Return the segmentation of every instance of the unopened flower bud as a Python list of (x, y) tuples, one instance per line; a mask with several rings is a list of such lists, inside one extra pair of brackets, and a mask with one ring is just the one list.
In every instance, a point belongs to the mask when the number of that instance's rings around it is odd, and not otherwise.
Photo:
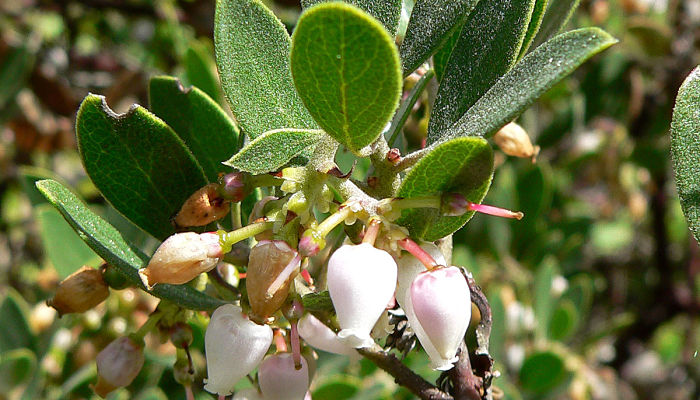
[(409, 292), (405, 310), (410, 324), (430, 359), (433, 368), (441, 370), (450, 370), (457, 359), (456, 353), (464, 337), (471, 318), (471, 309), (470, 290), (465, 278), (459, 268), (454, 267), (438, 268), (424, 272), (418, 275), (413, 282)]
[(158, 283), (183, 284), (193, 279), (200, 274), (208, 271), (215, 267), (223, 253), (218, 234), (212, 233), (205, 233), (185, 232), (172, 235), (168, 238), (158, 247), (145, 269), (138, 270), (144, 284), (149, 288)]
[[(409, 253), (402, 253), (400, 257), (396, 260), (398, 267), (398, 279), (395, 297), (400, 306), (405, 310), (405, 306), (407, 301), (408, 292), (413, 281), (420, 273), (426, 271), (426, 266), (418, 259)], [(438, 247), (432, 243), (423, 243), (419, 246), (431, 256), (438, 265), (445, 265), (446, 263), (444, 256)]]
[(297, 370), (295, 367), (293, 358), (290, 353), (279, 353), (273, 355), (267, 356), (260, 365), (258, 373), (258, 380), (261, 391), (265, 399), (286, 400), (303, 400), (309, 387), (309, 374), (306, 358), (301, 358), (301, 367)]
[(244, 316), (240, 307), (230, 304), (226, 304), (216, 309), (211, 318), (205, 334), (205, 345), (208, 377), (206, 381), (205, 390), (223, 396), (229, 395), (233, 390), (237, 382), (252, 371), (262, 360), (272, 342), (272, 330), (269, 326), (256, 324)]
[(182, 227), (203, 226), (220, 219), (227, 215), (230, 210), (230, 202), (219, 193), (219, 184), (213, 183), (201, 188), (191, 195), (185, 202), (175, 217), (174, 221), (176, 225)]
[(258, 322), (263, 322), (280, 308), (285, 300), (289, 291), (289, 285), (299, 269), (301, 259), (297, 254), (286, 242), (280, 240), (266, 241), (260, 242), (251, 250), (248, 265), (246, 280), (246, 286), (249, 300), (252, 310), (250, 318)]
[(301, 255), (305, 257), (311, 257), (316, 255), (320, 250), (324, 248), (326, 243), (325, 238), (314, 229), (308, 229), (303, 233), (299, 243), (298, 248)]
[(218, 185), (219, 187), (219, 192), (224, 198), (233, 202), (240, 202), (248, 195), (249, 189), (246, 184), (246, 175), (242, 172), (232, 172), (221, 177)]
[(311, 314), (307, 312), (298, 322), (298, 326), (299, 334), (307, 344), (317, 349), (331, 353), (350, 356), (352, 358), (359, 358), (359, 353), (349, 346), (336, 335), (332, 330)]
[(533, 163), (539, 151), (539, 146), (533, 146), (527, 133), (521, 126), (514, 122), (511, 122), (500, 129), (494, 136), (494, 141), (505, 154), (517, 157), (528, 158), (532, 158)]
[(98, 270), (88, 266), (84, 266), (63, 280), (59, 285), (53, 298), (47, 301), (47, 305), (51, 306), (57, 310), (60, 316), (69, 313), (82, 313), (94, 307), (106, 299), (109, 294), (109, 289), (102, 277), (102, 273)]
[(104, 398), (109, 393), (120, 387), (124, 387), (129, 385), (133, 381), (140, 371), (144, 362), (144, 357), (142, 345), (128, 337), (120, 337), (112, 342), (98, 354), (96, 358), (98, 381), (93, 387), (95, 393)]
[(397, 268), (395, 261), (386, 251), (380, 250), (367, 243), (363, 243), (359, 245), (345, 245), (336, 250), (330, 258), (328, 264), (327, 283), (331, 299), (333, 303), (341, 330), (337, 335), (350, 346), (355, 348), (370, 347), (374, 342), (370, 335), (371, 330), (391, 299), (396, 288)]

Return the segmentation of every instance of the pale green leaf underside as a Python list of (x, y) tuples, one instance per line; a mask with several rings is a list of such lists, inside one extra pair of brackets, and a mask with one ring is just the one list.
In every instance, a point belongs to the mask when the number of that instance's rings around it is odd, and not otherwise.
[(677, 188), (683, 212), (690, 228), (696, 240), (700, 242), (700, 66), (694, 69), (681, 86), (676, 99), (671, 126), (671, 149)]
[(151, 78), (149, 86), (149, 98), (151, 111), (169, 125), (187, 146), (201, 166), (210, 182), (216, 182), (219, 173), (229, 170), (221, 163), (237, 150), (238, 142), (238, 130), (232, 121), (215, 101), (204, 92), (196, 87), (185, 88), (177, 78), (164, 76)]
[(460, 28), (476, 4), (478, 0), (417, 0), (413, 8), (404, 39), (401, 45), (400, 51), (403, 67), (404, 75), (408, 75), (423, 63), (443, 45), (454, 31)]
[[(56, 208), (91, 249), (111, 265), (117, 268), (130, 283), (145, 290), (137, 271), (147, 263), (147, 259), (142, 253), (126, 242), (119, 232), (111, 225), (94, 213), (74, 194), (70, 190), (53, 180), (43, 180), (36, 183), (37, 187)], [(225, 302), (199, 292), (187, 285), (158, 284), (149, 293), (163, 299), (169, 300), (184, 307), (196, 310), (212, 310)]]
[(488, 1), (480, 1), (469, 16), (452, 51), (439, 87), (429, 124), (429, 135), (437, 135), (451, 126), (505, 73), (512, 68), (516, 61), (532, 12), (534, 0), (512, 2), (511, 0), (492, 0)]
[[(407, 198), (453, 192), (462, 193), (469, 201), (480, 203), (488, 191), (493, 173), (493, 155), (490, 144), (482, 138), (471, 137), (454, 139), (437, 146), (427, 154), (408, 172), (396, 196)], [(429, 241), (433, 241), (453, 233), (464, 225), (474, 215), (472, 211), (457, 217), (448, 217), (440, 216), (438, 211), (433, 209), (414, 209), (403, 212), (398, 223), (408, 227), (412, 236)]]
[[(345, 2), (356, 6), (380, 21), (391, 35), (395, 35), (399, 22), (401, 11), (401, 0), (345, 0)], [(301, 0), (301, 3), (304, 9), (305, 9), (322, 2), (333, 1), (335, 0)]]
[(532, 42), (535, 47), (547, 41), (551, 37), (559, 33), (569, 20), (580, 3), (580, 0), (553, 0), (548, 3), (546, 10), (543, 15), (539, 30)]
[(294, 32), (291, 59), (292, 72), (297, 89), (305, 105), (316, 121), (329, 135), (355, 153), (375, 140), (390, 120), (398, 104), (402, 82), (398, 52), (391, 38), (377, 21), (356, 7), (340, 2), (331, 2), (317, 5), (306, 10), (301, 16)]
[(559, 35), (539, 47), (525, 57), (498, 81), (450, 128), (441, 132), (435, 132), (427, 138), (430, 144), (462, 136), (478, 136), (489, 137), (504, 125), (515, 118), (546, 91), (592, 56), (617, 42), (612, 36), (597, 28), (584, 28)]
[(95, 185), (109, 202), (120, 212), (138, 226), (161, 240), (175, 232), (169, 219), (176, 213), (191, 194), (207, 183), (203, 171), (183, 142), (177, 136), (164, 122), (142, 107), (134, 105), (126, 114), (116, 115), (107, 105), (103, 97), (91, 94), (85, 98), (78, 111), (76, 127), (78, 140), (78, 146), (86, 171)]
[(267, 131), (282, 128), (315, 129), (316, 125), (304, 107), (294, 87), (289, 66), (290, 38), (284, 26), (267, 7), (257, 0), (217, 0), (215, 19), (215, 44), (216, 60), (225, 94), (229, 102), (233, 113), (243, 130), (250, 138), (254, 138)]
[(228, 160), (225, 164), (242, 171), (254, 174), (259, 174), (276, 171), (285, 165), (296, 156), (306, 150), (310, 152), (324, 137), (323, 131), (319, 130), (287, 129), (279, 129), (264, 133), (249, 143)]

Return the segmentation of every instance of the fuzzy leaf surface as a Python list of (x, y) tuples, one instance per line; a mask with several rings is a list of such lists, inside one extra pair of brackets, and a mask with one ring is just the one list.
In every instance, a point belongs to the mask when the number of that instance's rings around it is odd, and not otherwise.
[(675, 174), (676, 184), (682, 209), (691, 231), (696, 240), (700, 242), (700, 65), (693, 70), (680, 87), (673, 112), (671, 128), (671, 151)]
[(439, 49), (449, 38), (454, 32), (460, 28), (479, 0), (417, 0), (413, 8), (408, 24), (406, 34), (400, 49), (404, 75), (408, 75), (417, 68)]
[(429, 124), (429, 131), (434, 135), (449, 128), (504, 74), (515, 64), (532, 12), (534, 1), (491, 0), (479, 2), (471, 13), (462, 29), (445, 69), (436, 98)]
[(520, 58), (525, 55), (533, 42), (540, 28), (549, 0), (535, 0), (531, 18), (530, 19), (526, 33), (520, 51)]
[[(45, 180), (37, 182), (37, 187), (63, 216), (86, 244), (109, 264), (117, 268), (120, 273), (134, 285), (146, 291), (138, 274), (138, 269), (146, 265), (149, 259), (137, 249), (123, 239), (119, 231), (89, 209), (77, 196), (64, 186), (53, 180)], [(223, 301), (204, 294), (187, 285), (157, 284), (149, 293), (160, 298), (168, 300), (187, 308), (198, 310), (211, 310), (223, 304)]]
[(440, 132), (434, 131), (429, 134), (427, 142), (431, 144), (452, 138), (463, 136), (477, 136), (490, 137), (503, 126), (514, 119), (537, 99), (541, 95), (591, 57), (617, 42), (611, 35), (597, 28), (584, 28), (558, 35), (526, 56), (499, 80), (450, 128)]
[[(401, 12), (401, 0), (345, 0), (345, 2), (356, 6), (369, 14), (381, 22), (388, 32), (392, 35), (396, 34)], [(330, 0), (301, 0), (301, 4), (304, 9), (308, 8), (316, 4), (329, 1)]]
[(302, 103), (294, 87), (289, 67), (290, 38), (284, 26), (270, 10), (258, 0), (217, 0), (215, 19), (215, 46), (216, 60), (223, 88), (232, 110), (244, 133), (252, 139), (267, 131), (282, 128), (292, 128), (315, 129), (316, 125)]
[(86, 171), (95, 185), (109, 202), (120, 212), (142, 229), (161, 240), (175, 232), (170, 220), (190, 195), (208, 182), (201, 168), (185, 145), (168, 125), (141, 106), (135, 105), (125, 114), (117, 115), (107, 106), (104, 97), (90, 94), (84, 100), (78, 112), (76, 125), (79, 151)]
[[(438, 145), (422, 158), (407, 174), (398, 191), (397, 197), (407, 198), (453, 192), (461, 193), (468, 200), (475, 203), (480, 203), (488, 190), (493, 174), (493, 152), (488, 142), (482, 138), (466, 137), (451, 140)], [(461, 216), (440, 216), (438, 210), (425, 208), (405, 210), (397, 223), (407, 227), (413, 237), (421, 238), (427, 241), (434, 241), (458, 230), (474, 215), (473, 210)]]
[(216, 182), (219, 173), (229, 171), (222, 163), (233, 153), (237, 151), (239, 133), (237, 127), (216, 102), (200, 89), (196, 87), (185, 88), (177, 78), (161, 76), (152, 78), (149, 85), (149, 99), (152, 112), (169, 125), (187, 146), (204, 171), (209, 182)]
[(216, 65), (213, 55), (208, 47), (203, 43), (199, 41), (192, 41), (187, 49), (185, 53), (183, 64), (184, 68), (184, 81), (189, 85), (197, 87), (218, 103), (223, 100), (222, 95), (220, 82), (216, 70)]
[(308, 149), (313, 149), (318, 142), (323, 139), (323, 131), (317, 130), (289, 129), (279, 129), (264, 133), (249, 143), (228, 160), (225, 164), (239, 170), (255, 174), (259, 174), (276, 171), (285, 165), (296, 156)]
[(569, 20), (580, 3), (580, 0), (552, 0), (547, 6), (546, 10), (543, 15), (541, 24), (538, 32), (533, 40), (533, 44), (535, 47), (545, 42), (553, 36), (559, 33)]
[(375, 140), (390, 120), (398, 104), (402, 82), (398, 52), (392, 39), (377, 21), (356, 7), (340, 2), (331, 2), (318, 5), (305, 11), (300, 18), (294, 32), (291, 59), (292, 72), (297, 89), (305, 105), (316, 121), (329, 135), (355, 153)]

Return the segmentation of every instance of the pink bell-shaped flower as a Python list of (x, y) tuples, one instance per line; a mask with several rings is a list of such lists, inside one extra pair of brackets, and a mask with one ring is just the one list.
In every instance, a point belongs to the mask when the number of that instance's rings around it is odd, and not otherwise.
[[(420, 273), (426, 271), (425, 265), (418, 259), (409, 253), (403, 253), (400, 258), (397, 258), (398, 272), (398, 279), (396, 291), (396, 299), (400, 306), (405, 309), (406, 297), (413, 281)], [(419, 246), (433, 258), (437, 265), (446, 265), (445, 259), (439, 248), (434, 244), (427, 242)]]
[(140, 371), (144, 363), (143, 344), (139, 344), (133, 339), (129, 337), (119, 337), (98, 353), (96, 359), (98, 380), (93, 389), (95, 393), (104, 398), (109, 393), (120, 387), (128, 386), (136, 377)]
[(405, 310), (410, 324), (430, 359), (432, 367), (439, 370), (449, 370), (457, 360), (456, 353), (458, 348), (464, 337), (471, 318), (471, 305), (470, 290), (466, 280), (458, 267), (436, 268), (419, 274), (414, 280), (408, 293)]
[(310, 383), (308, 367), (306, 359), (301, 357), (301, 369), (295, 369), (294, 361), (291, 353), (278, 353), (266, 357), (260, 365), (258, 372), (258, 380), (261, 391), (265, 399), (286, 400), (303, 400), (307, 392)]
[(352, 358), (360, 358), (359, 354), (351, 347), (342, 341), (332, 330), (311, 314), (307, 313), (299, 319), (298, 324), (299, 334), (307, 344), (315, 348), (326, 352), (350, 356)]
[(239, 390), (233, 395), (231, 400), (263, 400), (263, 395), (259, 392), (257, 388), (244, 388), (246, 389)]
[(378, 249), (367, 243), (356, 245), (345, 245), (336, 250), (330, 258), (328, 264), (327, 284), (341, 330), (337, 335), (348, 345), (355, 348), (370, 347), (374, 342), (370, 335), (371, 330), (391, 299), (396, 287), (397, 271), (396, 263), (388, 253)]
[(208, 378), (204, 387), (207, 391), (221, 395), (229, 395), (238, 381), (252, 371), (262, 360), (271, 344), (273, 335), (270, 326), (256, 324), (244, 316), (240, 307), (230, 304), (225, 304), (216, 309), (211, 318), (205, 334), (205, 344)]

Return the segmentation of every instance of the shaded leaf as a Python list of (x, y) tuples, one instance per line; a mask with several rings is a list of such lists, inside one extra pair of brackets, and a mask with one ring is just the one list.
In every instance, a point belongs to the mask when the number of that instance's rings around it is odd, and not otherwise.
[(104, 97), (90, 94), (83, 101), (77, 115), (77, 126), (78, 146), (86, 171), (97, 188), (114, 207), (138, 226), (161, 240), (175, 232), (170, 219), (191, 194), (207, 183), (201, 168), (184, 144), (166, 124), (142, 107), (135, 105), (125, 114), (117, 115), (107, 106)]
[[(401, 11), (401, 0), (345, 0), (345, 2), (356, 6), (380, 21), (391, 35), (395, 35), (399, 22)], [(302, 8), (308, 8), (316, 4), (329, 1), (330, 0), (301, 0)]]
[(39, 192), (35, 186), (36, 181), (44, 179), (53, 179), (58, 181), (65, 185), (68, 185), (60, 179), (53, 171), (40, 167), (24, 165), (18, 167), (19, 178), (22, 188), (27, 195), (33, 207), (42, 204), (48, 204), (44, 196)]
[(28, 322), (29, 312), (27, 303), (14, 289), (10, 288), (4, 298), (0, 307), (0, 339), (0, 354), (16, 349), (25, 348), (32, 350), (35, 346), (36, 339), (30, 329)]
[(34, 57), (30, 51), (25, 47), (15, 47), (17, 48), (8, 49), (0, 63), (0, 109), (4, 109), (8, 107), (9, 103), (14, 101), (16, 95), (24, 85), (29, 75), (34, 64)]
[(217, 0), (215, 19), (215, 46), (216, 60), (223, 88), (233, 113), (243, 130), (250, 138), (254, 138), (267, 131), (282, 128), (316, 128), (314, 121), (304, 107), (294, 87), (289, 66), (290, 38), (284, 26), (267, 7), (257, 0)]
[(567, 299), (563, 299), (558, 305), (552, 314), (549, 327), (549, 337), (554, 340), (563, 340), (569, 337), (574, 331), (578, 324), (579, 314), (573, 302)]
[(433, 137), (451, 126), (504, 74), (515, 64), (532, 12), (534, 1), (490, 0), (492, 1), (480, 1), (468, 17), (446, 66), (436, 97), (434, 108), (430, 118), (428, 135)]
[(521, 367), (519, 377), (523, 388), (531, 392), (538, 393), (545, 393), (564, 381), (567, 375), (565, 367), (564, 360), (558, 355), (550, 351), (543, 351), (532, 354), (526, 358)]
[(13, 350), (0, 354), (0, 389), (3, 393), (7, 393), (16, 388), (24, 385), (28, 383), (36, 370), (37, 362), (36, 357), (32, 351), (25, 348)]
[(291, 64), (295, 84), (304, 103), (319, 125), (332, 137), (355, 153), (375, 140), (390, 120), (398, 104), (402, 82), (398, 53), (393, 41), (380, 24), (358, 8), (341, 2), (332, 2), (318, 5), (308, 10), (300, 17), (292, 39)]
[[(479, 138), (458, 138), (440, 144), (422, 158), (407, 174), (396, 196), (404, 198), (433, 195), (450, 192), (460, 192), (468, 200), (475, 203), (480, 203), (488, 191), (493, 173), (493, 154), (490, 146), (486, 140)], [(434, 241), (458, 230), (473, 216), (474, 212), (469, 212), (457, 217), (440, 216), (437, 209), (418, 209), (404, 210), (398, 223), (409, 228), (412, 236), (429, 241)]]
[(547, 337), (549, 327), (556, 300), (552, 296), (551, 292), (553, 279), (558, 270), (558, 267), (553, 257), (547, 257), (540, 265), (534, 277), (534, 294), (533, 309), (536, 321), (535, 333), (538, 338), (543, 339)]
[(302, 304), (307, 311), (314, 312), (335, 312), (328, 290), (317, 293), (310, 293), (306, 295), (302, 296)]
[(615, 39), (605, 32), (597, 28), (584, 28), (559, 35), (536, 49), (525, 57), (498, 81), (449, 129), (428, 136), (428, 144), (460, 136), (480, 136), (489, 137), (504, 125), (515, 118), (541, 95), (559, 81), (592, 56), (615, 43)]
[(533, 41), (533, 45), (536, 47), (545, 42), (551, 37), (559, 33), (569, 20), (580, 3), (580, 0), (552, 0), (548, 5), (541, 22), (540, 28)]
[(520, 52), (519, 58), (525, 55), (534, 40), (536, 35), (539, 31), (549, 0), (535, 0), (534, 7), (532, 13), (524, 39), (521, 47)]
[[(119, 232), (111, 225), (91, 211), (79, 198), (68, 189), (57, 182), (52, 180), (37, 181), (37, 187), (58, 210), (66, 220), (79, 234), (88, 246), (108, 263), (117, 268), (130, 283), (146, 291), (136, 270), (146, 265), (147, 257), (137, 249), (125, 241)], [(212, 310), (225, 302), (204, 294), (187, 285), (157, 284), (149, 293), (160, 298), (168, 300), (187, 308), (195, 310)]]
[(438, 83), (442, 80), (450, 57), (453, 50), (460, 36), (461, 31), (461, 28), (455, 29), (433, 56), (433, 67)]
[(700, 66), (693, 70), (680, 87), (673, 112), (671, 128), (671, 151), (675, 174), (676, 184), (682, 209), (691, 231), (696, 240), (700, 242)]
[(238, 150), (238, 130), (233, 122), (211, 97), (196, 87), (184, 88), (177, 78), (162, 76), (151, 78), (149, 88), (149, 98), (151, 111), (169, 125), (188, 147), (197, 161), (201, 166), (210, 182), (216, 182), (219, 173), (230, 170), (221, 163)]
[(222, 99), (219, 79), (216, 70), (215, 60), (210, 52), (209, 48), (199, 41), (192, 41), (187, 49), (185, 53), (183, 65), (185, 70), (185, 79), (188, 85), (197, 87), (218, 103)]
[(317, 130), (291, 129), (280, 129), (267, 132), (256, 138), (228, 160), (225, 164), (242, 171), (257, 174), (276, 171), (285, 165), (293, 158), (305, 150), (313, 149), (318, 142), (324, 139), (323, 131)]

